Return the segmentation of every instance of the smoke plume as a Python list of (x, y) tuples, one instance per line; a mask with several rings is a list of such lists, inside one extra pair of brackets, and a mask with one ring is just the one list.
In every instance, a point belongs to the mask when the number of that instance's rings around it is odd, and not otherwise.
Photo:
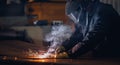
[(62, 25), (54, 25), (52, 28), (50, 33), (49, 33), (45, 36), (45, 40), (46, 42), (50, 42), (50, 45), (48, 51), (45, 53), (43, 58), (48, 58), (49, 57), (54, 53), (55, 53), (56, 48), (62, 45), (62, 44), (65, 40), (69, 39), (72, 34), (72, 30), (70, 26), (69, 25), (65, 25), (61, 24)]

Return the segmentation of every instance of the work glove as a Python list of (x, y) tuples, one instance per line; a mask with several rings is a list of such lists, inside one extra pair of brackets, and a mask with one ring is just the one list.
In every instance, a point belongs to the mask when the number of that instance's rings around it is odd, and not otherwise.
[(72, 49), (71, 52), (74, 53), (81, 47), (82, 43), (80, 43), (76, 44)]
[(60, 59), (65, 58), (69, 58), (68, 54), (66, 53), (68, 52), (64, 52), (56, 54), (56, 58), (58, 59), (62, 58)]
[(58, 49), (57, 47), (55, 53), (58, 54), (64, 52), (65, 52), (65, 48), (63, 46), (59, 46)]

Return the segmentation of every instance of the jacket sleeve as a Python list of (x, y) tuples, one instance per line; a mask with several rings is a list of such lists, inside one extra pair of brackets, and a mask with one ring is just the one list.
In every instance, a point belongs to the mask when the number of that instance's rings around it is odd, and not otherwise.
[(116, 15), (117, 14), (113, 12), (116, 12), (111, 8), (107, 9), (109, 10), (104, 10), (103, 8), (103, 10), (99, 12), (99, 16), (98, 19), (94, 20), (97, 22), (94, 26), (93, 30), (88, 32), (86, 36), (83, 40), (84, 41), (77, 43), (80, 45), (78, 49), (73, 53), (72, 54), (72, 49), (68, 51), (69, 54), (72, 58), (72, 56), (77, 57), (75, 56), (81, 55), (87, 52), (88, 51), (93, 49), (97, 47), (97, 45), (102, 44), (103, 44), (103, 41), (106, 40), (107, 33), (108, 35), (110, 31), (109, 31), (111, 27), (111, 22), (110, 22)]
[(70, 49), (79, 42), (81, 41), (83, 36), (82, 35), (82, 34), (79, 30), (80, 29), (75, 30), (75, 33), (74, 31), (70, 38), (63, 42), (62, 45), (66, 50), (66, 51)]
[[(86, 36), (83, 40), (84, 41), (77, 43), (80, 45), (77, 50), (73, 53), (72, 52), (73, 49), (69, 50), (70, 54), (72, 54), (74, 56), (82, 55), (83, 54), (90, 50), (91, 50), (97, 46), (98, 44), (98, 43), (102, 42), (102, 41), (104, 38), (106, 33), (105, 30), (105, 25), (102, 20), (99, 19), (98, 22), (100, 23), (95, 24), (94, 29), (94, 30), (88, 32)], [(76, 43), (76, 45), (77, 45), (77, 44)]]

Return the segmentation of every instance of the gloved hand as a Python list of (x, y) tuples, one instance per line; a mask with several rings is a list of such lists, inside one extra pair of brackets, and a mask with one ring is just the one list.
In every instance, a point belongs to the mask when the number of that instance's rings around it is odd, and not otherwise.
[(65, 51), (65, 48), (62, 46), (60, 46), (56, 49), (55, 53), (57, 54), (61, 53)]
[(69, 58), (69, 57), (67, 53), (68, 52), (61, 52), (63, 53), (56, 54), (56, 58), (60, 59), (61, 58)]
[(79, 43), (75, 45), (72, 49), (72, 53), (74, 53), (80, 48), (82, 43)]

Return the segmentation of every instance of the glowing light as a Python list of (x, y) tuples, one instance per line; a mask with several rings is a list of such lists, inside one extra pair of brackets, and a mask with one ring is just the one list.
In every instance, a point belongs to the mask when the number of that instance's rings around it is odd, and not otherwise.
[(55, 58), (55, 54), (47, 53), (46, 53), (42, 55), (39, 55), (39, 58)]
[(7, 58), (7, 56), (5, 56), (4, 55), (3, 60), (6, 60)]
[(19, 58), (15, 57), (14, 56), (14, 60), (17, 60)]
[(66, 40), (67, 39), (69, 39), (72, 34), (72, 30), (70, 26), (66, 25), (62, 25), (56, 26), (57, 25), (53, 26), (51, 32), (49, 33), (45, 36), (45, 40), (46, 42), (50, 42), (50, 45), (47, 51), (44, 51), (44, 53), (42, 52), (37, 52), (30, 49), (29, 48), (27, 54), (29, 55), (26, 55), (30, 57), (28, 58), (42, 58), (40, 59), (47, 58), (56, 58), (56, 53), (55, 52), (57, 51), (55, 51), (58, 47), (62, 45), (62, 42)]

